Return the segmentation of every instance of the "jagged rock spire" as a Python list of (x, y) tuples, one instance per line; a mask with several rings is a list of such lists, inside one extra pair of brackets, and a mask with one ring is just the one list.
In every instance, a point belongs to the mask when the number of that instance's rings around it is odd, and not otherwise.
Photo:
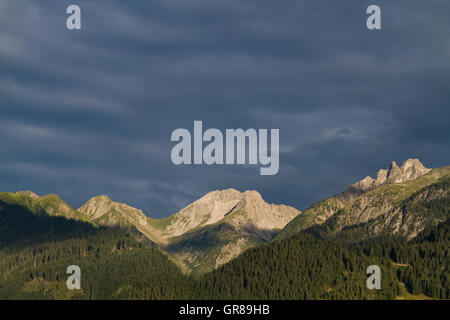
[(390, 183), (400, 183), (415, 179), (431, 171), (431, 169), (424, 167), (422, 163), (417, 159), (407, 159), (400, 168), (395, 161), (391, 162), (389, 169), (381, 169), (379, 170), (375, 179), (369, 176), (366, 177), (362, 180), (354, 184), (350, 185), (348, 190), (353, 191), (362, 192), (366, 192), (375, 188), (383, 184)]

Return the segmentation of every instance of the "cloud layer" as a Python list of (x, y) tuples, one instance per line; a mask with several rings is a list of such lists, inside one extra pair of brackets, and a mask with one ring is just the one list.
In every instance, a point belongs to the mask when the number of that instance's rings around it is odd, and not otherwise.
[[(334, 1), (205, 1), (123, 1), (115, 0), (47, 1), (3, 0), (0, 5), (0, 189), (7, 191), (30, 189), (40, 194), (56, 193), (76, 208), (97, 194), (106, 194), (115, 199), (143, 209), (149, 216), (160, 217), (173, 213), (210, 190), (230, 187), (259, 190), (267, 201), (292, 205), (302, 210), (316, 201), (343, 190), (347, 185), (388, 165), (392, 159), (401, 162), (410, 157), (419, 157), (428, 168), (449, 165), (450, 43), (450, 3), (442, 1), (377, 1), (382, 9), (382, 31), (370, 31), (365, 28), (365, 10), (371, 1), (353, 0), (338, 4)], [(174, 166), (170, 160), (170, 133), (177, 128), (192, 128), (193, 120), (202, 120), (205, 127), (226, 128), (280, 128), (280, 173), (275, 176), (259, 177), (259, 166)], [(68, 31), (65, 27), (66, 7), (74, 2), (82, 8), (82, 31)]]

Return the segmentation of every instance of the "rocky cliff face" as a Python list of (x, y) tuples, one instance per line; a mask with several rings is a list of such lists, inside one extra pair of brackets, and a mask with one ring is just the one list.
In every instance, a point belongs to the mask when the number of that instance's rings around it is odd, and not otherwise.
[(242, 193), (233, 189), (228, 189), (209, 193), (191, 205), (174, 215), (172, 224), (168, 226), (167, 230), (185, 228), (189, 225), (191, 228), (183, 234), (172, 239), (168, 249), (173, 252), (194, 269), (198, 272), (209, 271), (229, 261), (247, 249), (271, 240), (287, 223), (301, 213), (297, 210), (289, 206), (270, 204), (264, 201), (259, 193), (255, 191), (247, 191)]
[(358, 182), (349, 186), (348, 192), (352, 192), (363, 193), (369, 191), (378, 187), (384, 184), (395, 183), (400, 183), (408, 181), (413, 180), (431, 171), (431, 169), (425, 168), (421, 162), (417, 159), (409, 159), (403, 163), (399, 168), (395, 161), (393, 161), (388, 169), (381, 169), (379, 170), (375, 179), (369, 176)]
[(170, 222), (166, 227), (165, 231), (172, 236), (178, 236), (199, 227), (211, 225), (220, 221), (238, 211), (245, 213), (238, 219), (233, 220), (236, 226), (244, 223), (255, 230), (268, 231), (272, 231), (281, 229), (293, 218), (301, 212), (289, 206), (270, 204), (266, 203), (258, 192), (254, 191), (247, 191), (242, 193), (234, 189), (228, 189), (224, 190), (211, 192), (170, 217)]
[(173, 215), (169, 217), (170, 221), (165, 230), (171, 236), (178, 236), (183, 234), (198, 227), (214, 224), (222, 219), (233, 210), (242, 199), (242, 195), (239, 191), (232, 189), (228, 189), (226, 190), (210, 192), (204, 196)]
[(370, 234), (392, 234), (405, 236), (410, 239), (416, 237), (421, 231), (430, 226), (434, 226), (450, 217), (450, 198), (449, 179), (442, 179), (439, 183), (437, 183), (426, 187), (415, 193), (408, 199), (399, 206), (395, 206), (379, 217), (366, 223), (370, 230)]
[(399, 235), (411, 239), (415, 237), (425, 228), (432, 227), (450, 218), (450, 179), (448, 175), (444, 175), (434, 183), (427, 184), (407, 197), (401, 195), (401, 202), (391, 196), (386, 197), (386, 193), (392, 190), (375, 190), (360, 197), (352, 204), (339, 211), (324, 223), (305, 229), (305, 232), (309, 232), (322, 237), (338, 237), (358, 241), (382, 235), (386, 236)]

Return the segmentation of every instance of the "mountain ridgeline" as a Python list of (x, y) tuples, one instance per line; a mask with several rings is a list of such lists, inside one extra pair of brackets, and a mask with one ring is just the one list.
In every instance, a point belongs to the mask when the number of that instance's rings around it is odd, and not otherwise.
[(386, 234), (406, 236), (410, 239), (414, 237), (428, 226), (444, 221), (448, 215), (448, 208), (442, 208), (442, 212), (436, 215), (429, 215), (426, 209), (418, 210), (421, 204), (426, 207), (439, 202), (448, 198), (448, 187), (447, 183), (450, 175), (450, 167), (437, 168), (433, 170), (425, 168), (418, 159), (409, 159), (399, 168), (394, 161), (388, 170), (380, 170), (376, 179), (368, 177), (352, 185), (344, 192), (315, 204), (288, 223), (284, 229), (277, 235), (277, 239), (288, 238), (302, 231), (321, 226), (322, 231), (326, 229), (335, 233), (347, 228), (363, 225), (372, 231), (365, 235), (371, 237), (381, 234)]
[[(394, 161), (387, 170), (380, 170), (375, 178), (368, 177), (350, 186), (344, 192), (313, 205), (302, 213), (293, 207), (266, 203), (257, 191), (240, 192), (232, 189), (211, 192), (174, 214), (164, 219), (151, 219), (140, 210), (103, 196), (94, 197), (78, 209), (72, 208), (56, 195), (39, 196), (32, 192), (0, 193), (0, 299), (373, 299), (450, 298), (450, 232), (450, 167), (427, 169), (416, 159), (409, 159), (399, 167)], [(68, 290), (65, 283), (67, 265), (80, 265), (82, 272), (82, 290)], [(383, 273), (381, 290), (369, 290), (366, 286), (366, 267), (373, 264), (379, 265)]]
[(246, 249), (271, 240), (280, 230), (300, 212), (291, 207), (266, 203), (256, 191), (247, 191), (242, 193), (233, 189), (218, 191), (213, 191), (174, 214), (164, 219), (155, 219), (147, 217), (142, 211), (124, 204), (115, 202), (105, 196), (99, 196), (91, 199), (77, 210), (90, 220), (100, 225), (121, 227), (127, 229), (135, 229), (169, 253), (185, 270), (199, 272), (207, 272), (229, 261), (240, 254)]

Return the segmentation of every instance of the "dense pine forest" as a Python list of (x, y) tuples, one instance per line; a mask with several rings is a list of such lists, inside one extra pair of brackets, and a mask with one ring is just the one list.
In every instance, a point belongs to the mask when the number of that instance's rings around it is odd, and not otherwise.
[[(178, 288), (177, 281), (185, 281), (176, 265), (170, 262), (166, 256), (149, 241), (137, 236), (132, 230), (126, 231), (115, 228), (98, 227), (84, 222), (79, 222), (61, 217), (51, 217), (27, 207), (13, 205), (0, 201), (0, 264), (0, 299), (84, 299), (133, 298), (142, 295), (157, 298), (176, 298), (179, 292), (172, 292), (173, 288)], [(67, 276), (66, 270), (69, 265), (79, 265), (82, 271), (83, 290), (68, 291), (66, 284)], [(149, 283), (153, 285), (143, 287)]]
[[(203, 278), (200, 285), (205, 298), (212, 299), (216, 297), (231, 299), (359, 299), (393, 299), (401, 294), (400, 282), (404, 284), (410, 293), (417, 294), (422, 293), (432, 298), (445, 299), (450, 298), (450, 257), (449, 252), (450, 230), (450, 219), (438, 227), (424, 231), (417, 239), (409, 242), (404, 239), (375, 239), (361, 243), (346, 244), (338, 240), (322, 240), (306, 234), (299, 234), (295, 237), (249, 250), (233, 261)], [(382, 290), (367, 290), (365, 269), (372, 264), (380, 266), (382, 273)]]

